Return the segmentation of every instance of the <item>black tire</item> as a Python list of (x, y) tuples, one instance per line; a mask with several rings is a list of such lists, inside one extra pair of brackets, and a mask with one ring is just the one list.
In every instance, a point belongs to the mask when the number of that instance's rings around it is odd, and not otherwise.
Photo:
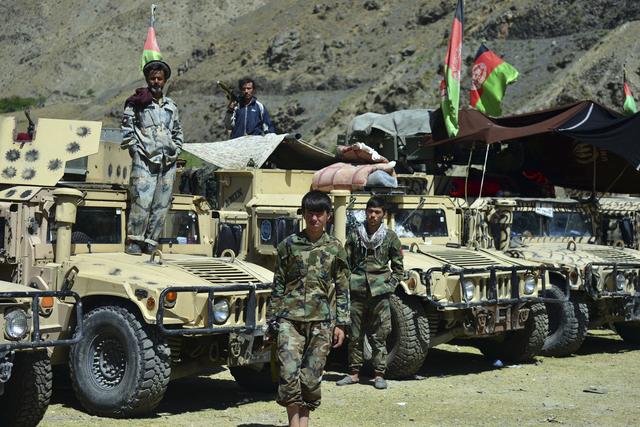
[(105, 306), (97, 308), (84, 315), (84, 338), (77, 344), (72, 346), (69, 357), (69, 364), (72, 383), (76, 395), (81, 404), (89, 413), (101, 416), (119, 418), (139, 416), (151, 412), (163, 398), (170, 376), (170, 350), (165, 340), (155, 328), (142, 322), (127, 308), (119, 306)]
[[(584, 341), (587, 333), (588, 325), (588, 309), (586, 304), (567, 302), (561, 304), (555, 303), (545, 303), (545, 305), (549, 320), (549, 330), (542, 349), (541, 354), (545, 356), (561, 357), (570, 355), (578, 350)], [(552, 284), (545, 292), (545, 297), (552, 298), (561, 299), (565, 296), (561, 289)]]
[(548, 329), (548, 317), (545, 309), (545, 305), (541, 303), (535, 303), (530, 306), (530, 312), (524, 328), (520, 330), (507, 332), (505, 336), (498, 340), (493, 340), (487, 339), (480, 343), (479, 347), (482, 353), (487, 357), (493, 360), (498, 359), (511, 363), (518, 363), (529, 362), (541, 351), (544, 344)]
[(409, 377), (417, 373), (424, 363), (429, 347), (430, 337), (428, 320), (423, 307), (418, 299), (401, 294), (392, 294), (390, 298), (392, 329), (387, 340), (387, 346), (388, 352), (386, 377), (391, 378), (398, 378)]
[(52, 392), (52, 374), (50, 360), (46, 351), (22, 351), (16, 353), (10, 379), (5, 385), (4, 393), (0, 398), (0, 426), (28, 427), (36, 426), (43, 417), (48, 407)]
[(248, 391), (257, 392), (272, 393), (276, 391), (278, 386), (278, 380), (277, 371), (273, 377), (270, 363), (264, 363), (260, 364), (245, 366), (230, 367), (229, 369), (239, 386)]
[(640, 321), (634, 321), (630, 322), (617, 322), (613, 324), (617, 332), (625, 342), (636, 344), (640, 344)]

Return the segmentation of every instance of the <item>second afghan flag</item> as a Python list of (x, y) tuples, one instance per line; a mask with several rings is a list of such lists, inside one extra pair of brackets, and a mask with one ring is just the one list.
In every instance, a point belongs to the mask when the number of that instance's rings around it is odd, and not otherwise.
[(470, 92), (470, 103), (472, 107), (482, 112), (491, 116), (500, 116), (502, 113), (501, 106), (501, 102), (505, 94), (507, 85), (515, 81), (519, 74), (515, 68), (503, 60), (496, 54), (485, 46), (481, 45), (476, 55), (472, 72), (472, 88)]
[(460, 86), (463, 24), (463, 0), (458, 0), (446, 55), (443, 80), (441, 84), (441, 107), (443, 114), (444, 121), (449, 137), (456, 136), (459, 130), (458, 117), (460, 93)]

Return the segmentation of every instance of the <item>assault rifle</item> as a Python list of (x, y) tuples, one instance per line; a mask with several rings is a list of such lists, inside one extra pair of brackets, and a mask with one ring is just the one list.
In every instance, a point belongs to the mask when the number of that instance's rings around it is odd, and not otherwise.
[(236, 93), (228, 86), (224, 83), (220, 81), (216, 81), (217, 86), (224, 92), (225, 96), (229, 102), (235, 101), (236, 102), (240, 102), (241, 98), (241, 96)]

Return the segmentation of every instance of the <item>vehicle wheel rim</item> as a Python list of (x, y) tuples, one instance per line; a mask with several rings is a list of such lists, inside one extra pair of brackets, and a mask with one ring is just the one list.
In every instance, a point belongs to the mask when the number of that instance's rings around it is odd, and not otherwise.
[(94, 379), (99, 386), (103, 388), (110, 389), (119, 385), (123, 378), (126, 370), (126, 355), (123, 344), (120, 340), (113, 336), (109, 335), (99, 335), (94, 340), (91, 347), (91, 351), (89, 359), (90, 367)]

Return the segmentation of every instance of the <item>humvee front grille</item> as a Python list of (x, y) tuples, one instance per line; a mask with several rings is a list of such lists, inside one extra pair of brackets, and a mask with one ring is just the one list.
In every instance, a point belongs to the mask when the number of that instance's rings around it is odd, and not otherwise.
[(448, 251), (429, 250), (424, 253), (438, 258), (446, 262), (463, 268), (484, 267), (497, 264), (495, 261), (477, 252), (467, 251), (464, 250)]
[(640, 259), (629, 254), (625, 251), (617, 249), (585, 249), (585, 253), (586, 252), (601, 258), (606, 261), (610, 262), (621, 263), (636, 263), (640, 262)]
[(224, 285), (246, 283), (261, 283), (261, 281), (253, 276), (242, 270), (235, 265), (230, 263), (209, 259), (206, 260), (171, 261), (170, 264), (175, 265), (207, 281), (212, 284), (219, 285)]
[[(496, 280), (496, 290), (498, 299), (507, 299), (511, 297), (511, 275), (497, 275)], [(489, 285), (489, 278), (479, 278), (479, 284), (481, 299), (491, 299), (488, 291)]]
[[(232, 314), (228, 321), (234, 324), (242, 324), (246, 323), (248, 298), (244, 297), (237, 297), (234, 302), (231, 311)], [(256, 294), (257, 301), (256, 308), (256, 324), (266, 323), (266, 311), (268, 296), (267, 294)]]

